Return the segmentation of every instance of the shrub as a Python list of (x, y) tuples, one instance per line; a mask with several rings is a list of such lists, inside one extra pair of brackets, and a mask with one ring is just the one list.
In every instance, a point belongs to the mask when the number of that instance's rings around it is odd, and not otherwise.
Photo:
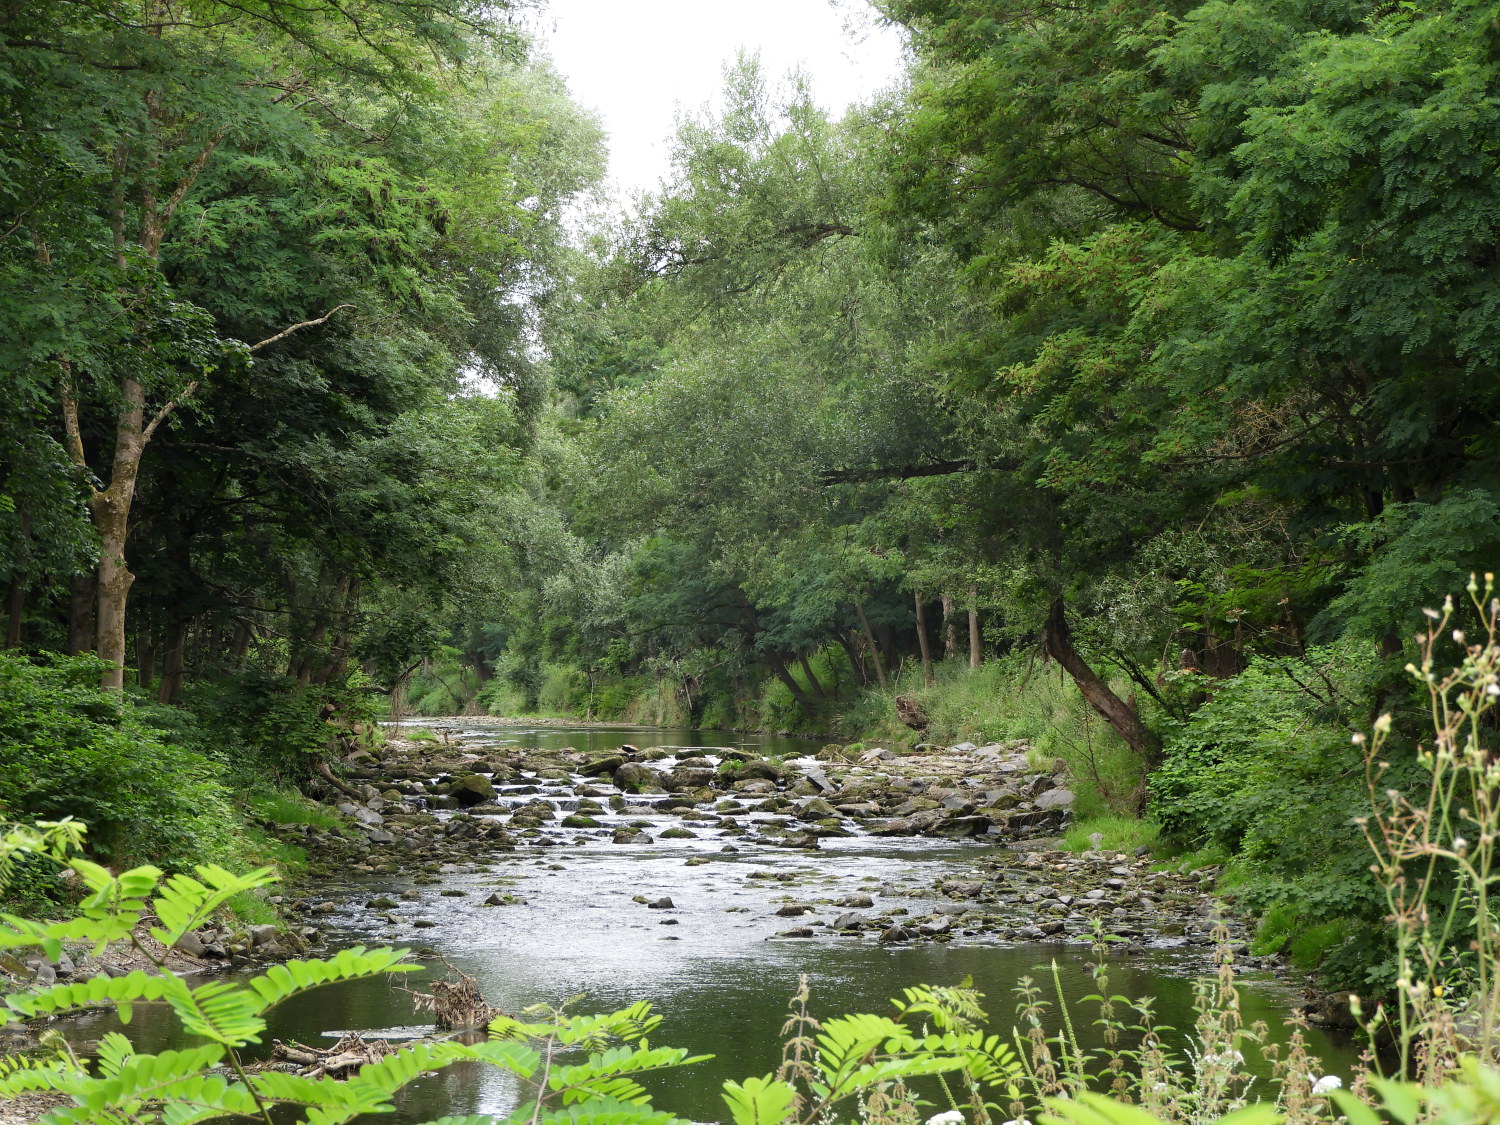
[(40, 665), (14, 655), (0, 655), (0, 816), (15, 819), (59, 820), (70, 816), (91, 824), (90, 851), (112, 863), (145, 858), (175, 869), (234, 855), (239, 843), (238, 819), (229, 803), (220, 763), (170, 740), (148, 722), (131, 698), (100, 690), (97, 683), (103, 664), (92, 657), (60, 658)]
[[(1164, 833), (1184, 847), (1212, 849), (1233, 859), (1224, 885), (1233, 887), (1241, 904), (1272, 921), (1263, 944), (1278, 930), (1277, 918), (1293, 919), (1277, 937), (1276, 946), (1289, 945), (1303, 930), (1341, 919), (1353, 919), (1368, 934), (1383, 912), (1369, 868), (1369, 853), (1355, 820), (1369, 805), (1362, 783), (1365, 756), (1350, 740), (1350, 729), (1366, 718), (1376, 661), (1372, 646), (1347, 644), (1295, 658), (1257, 658), (1244, 673), (1217, 683), (1213, 696), (1167, 742), (1164, 765), (1152, 776), (1150, 806)], [(1368, 948), (1339, 968), (1343, 984), (1374, 985), (1383, 971)], [(1391, 776), (1402, 785), (1413, 780), (1410, 761)], [(1299, 945), (1307, 957), (1322, 944), (1311, 937)], [(1347, 932), (1340, 926), (1322, 930), (1323, 938)]]

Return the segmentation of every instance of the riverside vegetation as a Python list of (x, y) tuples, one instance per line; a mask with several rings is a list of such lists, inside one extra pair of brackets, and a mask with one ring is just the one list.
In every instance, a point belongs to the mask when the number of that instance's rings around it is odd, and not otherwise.
[[(342, 792), (370, 812), (358, 772), (384, 717), (469, 711), (804, 732), (915, 761), (920, 794), (987, 835), (1008, 810), (919, 773), (932, 747), (1028, 744), (1033, 806), (1047, 785), (1073, 794), (1069, 848), (1104, 846), (1185, 871), (1212, 869), (1256, 956), (1286, 956), (1324, 981), (1459, 1037), (1484, 1020), (1431, 1003), (1492, 986), (1462, 930), (1493, 907), (1474, 874), (1494, 831), (1452, 825), (1488, 807), (1425, 741), (1435, 720), (1427, 682), (1404, 668), (1479, 667), (1472, 640), (1494, 626), (1487, 578), (1434, 630), (1421, 614), (1500, 555), (1500, 318), (1494, 315), (1500, 66), (1491, 7), (1475, 0), (1156, 0), (1083, 7), (879, 0), (868, 11), (908, 37), (904, 81), (837, 117), (748, 57), (726, 65), (723, 106), (682, 119), (664, 183), (624, 209), (604, 194), (602, 131), (568, 93), (518, 9), (486, 0), (36, 0), (0, 7), (0, 549), (0, 817), (11, 823), (84, 821), (83, 860), (105, 871), (303, 871), (348, 820), (305, 797)], [(17, 918), (57, 918), (88, 899), (28, 846), (10, 869), (4, 903)], [(224, 901), (226, 934), (282, 921), (253, 879)], [(1436, 865), (1396, 892), (1390, 876), (1417, 848)], [(1355, 741), (1380, 718), (1378, 759)], [(417, 824), (380, 830), (431, 847)]]
[[(724, 1084), (723, 1101), (735, 1125), (838, 1120), (921, 1122), (926, 1108), (948, 1107), (928, 1121), (1036, 1120), (1046, 1125), (1142, 1125), (1149, 1122), (1484, 1122), (1500, 1116), (1500, 983), (1494, 972), (1500, 924), (1488, 901), (1500, 820), (1496, 762), (1483, 737), (1500, 693), (1500, 600), (1489, 600), (1485, 638), (1469, 646), (1463, 666), (1442, 676), (1430, 658), (1452, 615), (1438, 615), (1415, 675), (1429, 690), (1436, 736), (1421, 756), (1429, 791), (1417, 801), (1379, 787), (1388, 720), (1382, 715), (1366, 753), (1373, 809), (1363, 821), (1397, 934), (1399, 980), (1394, 1002), (1369, 1012), (1368, 1029), (1396, 1047), (1393, 1078), (1373, 1050), (1349, 1088), (1322, 1074), (1294, 1031), (1273, 1100), (1252, 1096), (1242, 1053), (1264, 1039), (1264, 1027), (1245, 1027), (1239, 1017), (1233, 955), (1221, 934), (1217, 975), (1201, 983), (1193, 1044), (1181, 1055), (1166, 1047), (1149, 1001), (1110, 995), (1106, 962), (1099, 961), (1093, 1003), (1107, 1043), (1092, 1059), (1079, 1049), (1066, 1014), (1062, 1033), (1048, 1037), (1037, 1017), (1049, 1002), (1033, 980), (1018, 982), (1018, 1025), (1009, 1036), (984, 1030), (980, 997), (967, 988), (912, 988), (894, 1003), (895, 1014), (815, 1019), (805, 987), (793, 1000), (782, 1067), (776, 1073)], [(99, 1044), (96, 1071), (57, 1038), (51, 1052), (10, 1059), (0, 1077), (0, 1095), (47, 1091), (67, 1097), (44, 1118), (53, 1122), (192, 1121), (229, 1116), (271, 1123), (273, 1106), (297, 1107), (307, 1122), (330, 1123), (388, 1110), (392, 1093), (423, 1070), (465, 1059), (502, 1067), (519, 1077), (524, 1092), (511, 1121), (670, 1125), (679, 1119), (652, 1109), (643, 1080), (650, 1072), (699, 1062), (682, 1049), (652, 1047), (647, 1037), (657, 1023), (644, 1003), (606, 1015), (520, 1020), (477, 1005), (486, 1034), (378, 1050), (343, 1079), (328, 1073), (327, 1053), (297, 1062), (326, 1063), (306, 1073), (246, 1062), (241, 1053), (260, 1039), (267, 1008), (311, 987), (406, 968), (401, 950), (353, 948), (327, 960), (290, 961), (240, 986), (216, 981), (194, 987), (170, 972), (99, 976), (5, 997), (9, 1020), (112, 1004), (127, 1023), (136, 1003), (163, 1002), (204, 1046), (148, 1055), (113, 1033)], [(88, 892), (71, 922), (42, 924), (7, 915), (0, 922), (0, 940), (8, 951), (31, 949), (55, 959), (63, 942), (127, 940), (163, 968), (160, 956), (231, 899), (268, 881), (266, 869), (239, 877), (213, 864), (163, 881), (161, 870), (142, 866), (117, 875), (74, 854), (85, 835), (81, 825), (67, 821), (11, 827), (0, 840), (0, 879), (10, 879), (17, 859), (46, 860), (73, 873)], [(463, 981), (427, 1000), (463, 991)]]

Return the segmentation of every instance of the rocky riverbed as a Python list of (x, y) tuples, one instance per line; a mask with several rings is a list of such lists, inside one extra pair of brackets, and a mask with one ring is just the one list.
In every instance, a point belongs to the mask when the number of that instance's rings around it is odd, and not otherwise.
[[(681, 867), (768, 861), (782, 870), (750, 870), (742, 877), (768, 891), (806, 882), (812, 872), (834, 882), (848, 857), (874, 853), (926, 855), (940, 841), (961, 846), (954, 854), (882, 881), (865, 873), (857, 886), (809, 886), (802, 894), (766, 894), (759, 908), (774, 928), (754, 936), (776, 938), (824, 937), (892, 943), (968, 940), (1086, 942), (1108, 934), (1112, 944), (1173, 948), (1209, 946), (1218, 912), (1212, 869), (1181, 873), (1155, 870), (1144, 856), (1058, 850), (1056, 834), (1070, 818), (1073, 799), (1062, 763), (1036, 762), (1024, 743), (928, 747), (912, 755), (830, 746), (806, 756), (776, 760), (733, 748), (694, 749), (621, 744), (613, 754), (498, 746), (494, 733), (457, 720), (434, 724), (441, 737), (419, 741), (396, 736), (347, 762), (340, 789), (323, 795), (349, 822), (338, 835), (301, 825), (279, 825), (280, 832), (302, 836), (327, 887), (354, 879), (341, 895), (297, 897), (284, 905), (305, 920), (309, 937), (322, 916), (365, 912), (357, 928), (408, 937), (441, 924), (461, 899), (483, 907), (535, 906), (546, 886), (454, 886), (455, 874), (487, 873), (510, 858), (594, 850), (681, 856)], [(372, 877), (409, 878), (398, 893), (365, 895)], [(647, 907), (670, 912), (675, 904), (670, 893), (640, 898)], [(794, 867), (772, 857), (798, 856)], [(1231, 941), (1244, 940), (1231, 920)]]

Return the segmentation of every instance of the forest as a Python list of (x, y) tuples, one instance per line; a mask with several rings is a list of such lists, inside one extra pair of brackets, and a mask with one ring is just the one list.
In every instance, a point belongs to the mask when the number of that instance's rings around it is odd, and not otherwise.
[[(88, 822), (88, 853), (103, 863), (297, 862), (263, 822), (389, 717), (532, 714), (670, 727), (787, 732), (905, 752), (938, 743), (1022, 739), (1071, 770), (1084, 824), (1113, 841), (1218, 866), (1261, 951), (1284, 953), (1331, 985), (1386, 993), (1399, 979), (1362, 818), (1371, 808), (1364, 736), (1380, 728), (1384, 788), (1419, 792), (1434, 718), (1427, 684), (1483, 633), (1500, 539), (1500, 75), (1494, 4), (1463, 0), (1113, 0), (1084, 6), (1011, 0), (876, 0), (908, 42), (907, 73), (883, 95), (833, 116), (808, 77), (768, 73), (753, 55), (726, 63), (722, 106), (682, 116), (667, 180), (631, 201), (608, 196), (603, 129), (571, 96), (520, 10), (478, 0), (37, 0), (0, 5), (0, 590), (0, 820)], [(50, 910), (52, 891), (22, 878), (9, 892), (27, 910)]]

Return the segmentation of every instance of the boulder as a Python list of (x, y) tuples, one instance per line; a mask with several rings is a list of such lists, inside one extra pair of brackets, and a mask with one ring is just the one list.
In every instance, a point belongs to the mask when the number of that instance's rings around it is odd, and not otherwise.
[(820, 797), (813, 797), (802, 804), (795, 814), (801, 820), (817, 820), (835, 817), (839, 814), (826, 800)]
[(1055, 788), (1042, 793), (1035, 798), (1035, 806), (1041, 810), (1048, 810), (1062, 808), (1070, 808), (1076, 799), (1074, 793), (1064, 788)]
[(747, 780), (759, 779), (773, 782), (782, 779), (785, 771), (776, 763), (766, 759), (757, 759), (745, 763), (738, 772), (738, 780), (734, 788), (740, 788), (739, 782)]
[(579, 773), (585, 776), (595, 777), (612, 776), (625, 762), (625, 758), (619, 754), (606, 756), (586, 764), (580, 768)]
[(563, 828), (592, 828), (599, 827), (599, 821), (590, 816), (576, 813), (564, 817), (560, 823)]
[(680, 766), (669, 774), (665, 780), (667, 787), (676, 790), (694, 789), (711, 786), (716, 779), (716, 773), (713, 768), (701, 766)]
[(479, 774), (472, 773), (455, 780), (449, 788), (449, 793), (462, 807), (470, 807), (492, 801), (496, 795), (494, 788), (489, 779)]
[(957, 839), (973, 837), (985, 833), (990, 827), (990, 821), (984, 816), (955, 816), (944, 820), (931, 829), (934, 834), (946, 838)]
[(870, 895), (861, 893), (849, 895), (838, 901), (836, 905), (848, 908), (869, 908), (874, 905), (873, 900)]
[(862, 928), (867, 920), (867, 917), (856, 912), (848, 912), (838, 916), (831, 924), (829, 928), (836, 931), (853, 930), (858, 930)]
[(639, 793), (648, 789), (659, 788), (660, 774), (648, 766), (639, 763), (625, 762), (613, 772), (613, 783), (622, 791), (628, 793)]
[(651, 909), (673, 909), (674, 905), (673, 900), (667, 896), (663, 896), (657, 900), (646, 902), (647, 907)]

